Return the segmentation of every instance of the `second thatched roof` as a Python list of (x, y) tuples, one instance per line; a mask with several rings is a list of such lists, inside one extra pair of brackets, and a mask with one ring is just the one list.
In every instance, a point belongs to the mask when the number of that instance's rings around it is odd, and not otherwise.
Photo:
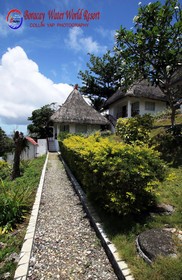
[(159, 88), (160, 87), (151, 86), (147, 80), (143, 80), (139, 82), (135, 82), (126, 92), (120, 89), (117, 90), (106, 102), (104, 107), (106, 108), (110, 105), (119, 100), (124, 98), (125, 97), (135, 97), (140, 98), (142, 97), (154, 100), (157, 100), (166, 101), (166, 97)]
[(77, 89), (77, 87), (75, 87), (73, 91), (70, 94), (63, 105), (52, 115), (50, 119), (54, 122), (59, 123), (67, 124), (71, 123), (84, 124), (93, 124), (104, 125), (108, 124), (108, 123), (107, 119), (94, 109), (94, 108), (87, 104)]

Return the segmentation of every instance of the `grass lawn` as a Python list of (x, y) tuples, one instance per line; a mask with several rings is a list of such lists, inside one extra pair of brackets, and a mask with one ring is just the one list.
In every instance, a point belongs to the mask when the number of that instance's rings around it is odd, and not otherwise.
[[(156, 119), (154, 123), (154, 126), (170, 126), (171, 124), (170, 118), (168, 117), (163, 117), (165, 118)], [(175, 123), (176, 125), (181, 124), (182, 124), (182, 114), (177, 114), (175, 118)]]
[[(17, 222), (9, 232), (4, 234), (0, 233), (0, 277), (6, 273), (11, 273), (7, 279), (9, 280), (13, 279), (15, 270), (17, 264), (12, 260), (7, 258), (13, 253), (19, 254), (21, 249), (24, 237), (28, 223), (31, 211), (32, 206), (34, 202), (35, 196), (43, 166), (45, 160), (45, 156), (29, 161), (24, 162), (22, 166), (22, 176), (11, 182), (7, 177), (4, 181), (4, 185), (7, 189), (8, 186), (8, 190), (7, 194), (11, 196), (16, 188), (22, 190), (26, 196), (26, 202), (24, 205), (24, 216), (21, 223)], [(0, 195), (2, 195), (2, 190), (0, 185)], [(0, 199), (2, 199), (2, 196), (0, 196)]]

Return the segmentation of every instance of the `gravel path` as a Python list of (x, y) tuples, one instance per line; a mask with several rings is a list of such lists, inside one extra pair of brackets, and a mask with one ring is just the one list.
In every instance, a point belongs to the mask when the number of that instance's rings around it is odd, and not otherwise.
[(29, 269), (29, 273), (27, 279), (32, 280), (54, 279), (69, 280), (85, 280), (89, 279), (106, 280), (113, 280), (117, 279), (115, 274), (100, 243), (95, 234), (83, 210), (79, 200), (73, 189), (62, 164), (59, 160), (56, 154), (51, 153), (49, 157), (39, 212), (37, 225)]

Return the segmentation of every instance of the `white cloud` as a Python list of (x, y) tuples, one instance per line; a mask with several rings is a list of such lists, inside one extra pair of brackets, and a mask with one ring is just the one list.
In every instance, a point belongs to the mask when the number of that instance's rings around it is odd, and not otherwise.
[(21, 47), (18, 46), (12, 49), (8, 49), (6, 53), (2, 57), (0, 67), (0, 118), (3, 123), (12, 124), (23, 124), (27, 123), (27, 118), (31, 115), (32, 111), (46, 104), (54, 102), (63, 103), (72, 89), (70, 85), (61, 83), (59, 84), (54, 84), (52, 80), (49, 79), (39, 72), (38, 66), (35, 62), (28, 58), (25, 52)]
[(108, 47), (100, 45), (96, 40), (95, 42), (91, 36), (85, 37), (84, 34), (83, 30), (79, 27), (73, 27), (75, 28), (70, 29), (68, 34), (68, 38), (66, 39), (65, 40), (66, 45), (76, 51), (83, 51), (83, 50), (87, 53), (96, 53), (105, 52), (107, 48)]

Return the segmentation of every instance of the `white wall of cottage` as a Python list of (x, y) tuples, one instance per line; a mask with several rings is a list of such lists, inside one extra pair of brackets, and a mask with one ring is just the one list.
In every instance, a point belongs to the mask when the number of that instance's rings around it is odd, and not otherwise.
[[(101, 126), (96, 124), (86, 124), (88, 125), (83, 124), (79, 124), (79, 128), (78, 125), (74, 123), (70, 123), (69, 126), (69, 133), (77, 133), (77, 131), (80, 131), (81, 134), (83, 130), (84, 131), (89, 134), (91, 134), (92, 133), (100, 130)], [(60, 132), (60, 125), (59, 123), (55, 123), (54, 125), (53, 132), (53, 137), (55, 138), (56, 134), (58, 136)]]
[[(155, 100), (144, 98), (131, 98), (127, 97), (120, 100), (110, 105), (109, 110), (109, 114), (113, 116), (117, 119), (119, 117), (121, 117), (122, 107), (125, 106), (127, 107), (127, 117), (131, 117), (131, 105), (136, 102), (139, 102), (139, 113), (140, 115), (149, 114), (155, 114), (160, 112), (166, 109), (166, 102), (161, 101), (159, 100)], [(155, 103), (155, 110), (146, 110), (145, 108), (145, 104), (146, 102), (150, 102)]]

